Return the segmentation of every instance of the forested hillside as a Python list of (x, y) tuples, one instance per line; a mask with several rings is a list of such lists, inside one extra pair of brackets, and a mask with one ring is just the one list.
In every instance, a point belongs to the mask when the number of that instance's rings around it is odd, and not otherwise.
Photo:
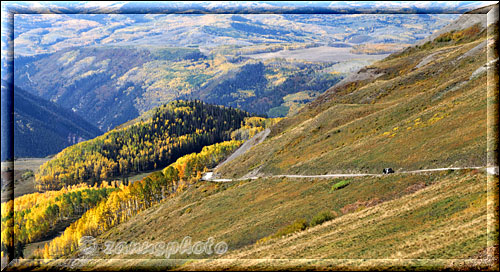
[(65, 149), (51, 160), (41, 166), (39, 171), (36, 175), (36, 182), (39, 190), (58, 189), (64, 186), (81, 183), (95, 184), (105, 180), (117, 179), (126, 176), (130, 173), (139, 172), (162, 168), (171, 163), (183, 155), (200, 151), (204, 146), (231, 139), (231, 131), (240, 128), (242, 122), (249, 114), (240, 110), (207, 104), (200, 101), (175, 101), (164, 105), (152, 111), (152, 116), (145, 122), (141, 122), (122, 128), (116, 129), (94, 139), (74, 145)]
[(56, 154), (64, 148), (82, 141), (94, 138), (102, 133), (98, 128), (92, 125), (73, 112), (62, 107), (52, 102), (43, 99), (27, 92), (15, 85), (14, 92), (14, 157), (44, 157), (48, 155)]
[(119, 190), (111, 193), (108, 198), (92, 209), (88, 210), (82, 217), (67, 228), (62, 235), (55, 239), (43, 249), (36, 253), (39, 258), (56, 258), (70, 254), (77, 250), (81, 237), (90, 235), (95, 236), (99, 235), (113, 227), (122, 224), (143, 211), (182, 192), (201, 178), (201, 174), (208, 168), (215, 166), (241, 145), (242, 141), (226, 141), (215, 145), (206, 146), (198, 153), (191, 153), (180, 158), (163, 170), (154, 172), (141, 180), (127, 186), (121, 186)]
[(95, 188), (84, 185), (79, 185), (56, 191), (51, 191), (43, 193), (36, 193), (25, 195), (1, 204), (2, 218), (2, 234), (1, 247), (2, 253), (7, 252), (9, 247), (15, 247), (16, 251), (16, 257), (22, 257), (23, 248), (26, 244), (36, 242), (53, 235), (57, 234), (57, 229), (76, 220), (88, 210), (92, 208), (116, 189), (110, 186), (105, 186), (101, 188)]
[[(14, 75), (16, 84), (28, 91), (73, 111), (104, 131), (111, 129), (141, 115), (145, 112), (170, 101), (178, 99), (188, 100), (199, 99), (205, 102), (234, 107), (256, 114), (266, 114), (272, 117), (287, 115), (290, 109), (305, 104), (342, 79), (345, 74), (335, 71), (334, 66), (339, 61), (313, 62), (298, 60), (258, 60), (242, 56), (236, 56), (237, 52), (246, 49), (238, 46), (215, 48), (208, 52), (198, 48), (152, 47), (143, 45), (135, 47), (122, 46), (67, 48), (51, 54), (16, 58)], [(258, 47), (265, 49), (274, 45), (264, 44)], [(369, 59), (377, 59), (377, 56), (368, 56)], [(299, 98), (289, 97), (299, 93)]]
[[(200, 152), (182, 156), (169, 166), (149, 174), (140, 180), (132, 183), (125, 180), (102, 181), (98, 188), (96, 183), (91, 188), (88, 184), (66, 185), (60, 190), (29, 194), (2, 204), (2, 257), (10, 248), (14, 247), (16, 257), (33, 258), (52, 258), (71, 253), (78, 248), (78, 242), (81, 237), (87, 235), (96, 235), (114, 226), (125, 222), (131, 217), (150, 207), (183, 191), (200, 180), (202, 173), (215, 166), (241, 145), (242, 140), (232, 140), (203, 147)], [(210, 116), (202, 116), (207, 119), (204, 125), (214, 125), (212, 116), (222, 123), (233, 124), (226, 116), (230, 116), (233, 121), (248, 114), (237, 110), (205, 104), (199, 101), (177, 101), (151, 111), (141, 117), (124, 124), (120, 128), (107, 133), (103, 137), (115, 131), (126, 131), (137, 132), (134, 128), (145, 129), (144, 124), (150, 124), (149, 130), (160, 121), (179, 120), (187, 117), (189, 113), (195, 117), (200, 113), (208, 112)], [(247, 139), (256, 133), (276, 123), (280, 119), (267, 119), (259, 117), (243, 117), (237, 129), (224, 132), (225, 138), (240, 139)], [(65, 229), (64, 234), (52, 240), (53, 236)], [(171, 129), (169, 135), (177, 136), (175, 129)], [(36, 243), (43, 240), (45, 244), (37, 248)], [(218, 130), (216, 124), (212, 132)], [(23, 247), (25, 254), (30, 254), (23, 257)], [(200, 128), (195, 132), (202, 132)], [(172, 138), (173, 142), (179, 138)]]

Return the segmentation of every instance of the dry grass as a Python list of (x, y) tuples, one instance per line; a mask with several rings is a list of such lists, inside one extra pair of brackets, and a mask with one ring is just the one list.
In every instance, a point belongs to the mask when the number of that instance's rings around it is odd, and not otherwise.
[[(344, 172), (367, 172), (378, 173), (385, 167), (391, 167), (397, 170), (409, 170), (438, 167), (481, 166), (486, 165), (487, 107), (499, 102), (487, 98), (487, 72), (471, 78), (472, 73), (486, 63), (486, 50), (479, 50), (471, 56), (459, 58), (485, 40), (481, 38), (469, 43), (441, 47), (430, 51), (420, 50), (408, 55), (389, 59), (374, 64), (370, 68), (384, 74), (376, 80), (355, 83), (334, 88), (301, 110), (299, 114), (286, 119), (273, 128), (270, 136), (261, 145), (234, 161), (217, 170), (225, 177), (239, 177), (256, 168), (261, 167), (260, 172), (264, 174), (320, 174)], [(432, 62), (419, 68), (415, 68), (427, 55), (436, 53)]]
[[(28, 171), (37, 172), (40, 166), (51, 158), (19, 158), (14, 161), (14, 175), (13, 173), (14, 181), (14, 198), (27, 194), (36, 192), (34, 177), (23, 178), (23, 174)], [(7, 186), (6, 190), (2, 190), (2, 201), (6, 201), (10, 199), (11, 196)]]
[(279, 240), (273, 240), (263, 245), (249, 246), (226, 255), (219, 260), (207, 260), (191, 263), (181, 267), (182, 270), (201, 269), (251, 269), (266, 270), (274, 268), (303, 270), (308, 268), (319, 269), (381, 269), (385, 268), (400, 269), (418, 268), (422, 269), (445, 268), (459, 269), (464, 267), (473, 268), (493, 269), (496, 265), (491, 256), (487, 259), (476, 259), (475, 255), (487, 247), (487, 208), (486, 177), (481, 174), (467, 174), (444, 179), (415, 193), (369, 208), (343, 216), (318, 226)]
[[(490, 228), (488, 233), (487, 205), (494, 207), (495, 202), (488, 202), (487, 178), (483, 171), (474, 170), (415, 175), (396, 174), (382, 177), (363, 177), (353, 179), (349, 185), (331, 193), (330, 188), (339, 180), (324, 180), (310, 181), (287, 179), (262, 179), (225, 185), (205, 184), (197, 188), (192, 187), (186, 192), (140, 214), (128, 222), (115, 228), (98, 238), (100, 244), (106, 240), (164, 242), (181, 240), (185, 236), (190, 234), (195, 242), (212, 236), (217, 241), (226, 241), (229, 245), (229, 252), (221, 256), (174, 255), (169, 260), (148, 255), (98, 255), (84, 267), (93, 270), (111, 269), (117, 270), (129, 267), (141, 267), (146, 269), (217, 270), (223, 269), (256, 270), (290, 269), (297, 270), (314, 269), (318, 270), (335, 269), (360, 270), (371, 269), (416, 269), (427, 270), (448, 268), (455, 269), (475, 268), (490, 270), (495, 267), (489, 247), (495, 248), (498, 228)], [(267, 240), (263, 243), (255, 243), (257, 239), (268, 235), (300, 218), (309, 220), (322, 209), (338, 212), (339, 216), (333, 220), (284, 237)], [(343, 214), (338, 210), (352, 203), (366, 201), (376, 198), (382, 200), (374, 205), (360, 206), (357, 210)], [(498, 187), (498, 178), (490, 176), (490, 189)], [(192, 208), (190, 213), (181, 213), (188, 208)], [(491, 197), (498, 191), (490, 191)]]
[[(99, 244), (105, 241), (158, 242), (181, 241), (187, 234), (195, 241), (205, 241), (209, 236), (229, 244), (229, 252), (213, 260), (189, 260), (185, 258), (213, 258), (213, 256), (175, 255), (169, 260), (148, 255), (99, 255), (86, 267), (93, 269), (125, 269), (125, 264), (149, 268), (214, 269), (251, 269), (266, 270), (280, 268), (304, 269), (308, 268), (321, 269), (336, 268), (351, 269), (371, 267), (421, 268), (444, 267), (450, 266), (456, 268), (466, 265), (477, 265), (482, 262), (485, 268), (492, 266), (484, 260), (468, 260), (470, 256), (475, 256), (487, 247), (487, 196), (486, 175), (481, 171), (447, 171), (430, 174), (396, 174), (380, 177), (365, 177), (353, 178), (348, 186), (331, 192), (332, 185), (339, 179), (306, 180), (302, 179), (265, 179), (227, 184), (206, 183), (191, 187), (185, 192), (159, 205), (149, 209), (98, 237)], [(275, 232), (298, 219), (310, 221), (313, 216), (324, 209), (339, 214), (337, 218), (301, 232), (257, 244), (256, 241)], [(366, 203), (355, 210), (343, 212), (343, 208), (354, 203)], [(499, 232), (493, 229), (492, 238)]]

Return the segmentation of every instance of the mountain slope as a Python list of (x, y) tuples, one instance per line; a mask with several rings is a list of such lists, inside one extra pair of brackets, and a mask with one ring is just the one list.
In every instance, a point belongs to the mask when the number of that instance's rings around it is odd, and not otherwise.
[[(488, 102), (487, 86), (494, 86), (495, 82), (487, 79), (487, 71), (494, 68), (495, 61), (486, 64), (487, 48), (495, 48), (494, 38), (486, 39), (486, 30), (480, 23), (469, 27), (442, 34), (431, 42), (409, 48), (372, 65), (345, 79), (309, 104), (296, 115), (285, 119), (274, 127), (270, 135), (264, 142), (247, 153), (218, 169), (219, 173), (228, 177), (239, 177), (252, 170), (259, 170), (261, 174), (322, 174), (340, 172), (365, 172), (380, 173), (385, 166), (403, 170), (457, 166), (485, 166), (487, 162), (487, 107), (494, 107), (495, 100)], [(490, 25), (492, 33), (497, 33), (496, 26)]]
[[(494, 252), (493, 241), (495, 235), (487, 230), (488, 223), (486, 209), (487, 198), (486, 189), (486, 175), (479, 173), (463, 173), (452, 175), (442, 175), (437, 178), (438, 182), (409, 194), (378, 204), (374, 201), (359, 201), (350, 206), (353, 213), (347, 213), (330, 221), (297, 233), (238, 249), (213, 260), (196, 261), (180, 266), (180, 270), (215, 270), (226, 269), (231, 270), (239, 268), (265, 270), (273, 268), (299, 270), (328, 268), (341, 270), (357, 268), (362, 269), (389, 269), (404, 270), (409, 267), (419, 267), (427, 269), (459, 269), (464, 267), (489, 270), (496, 266), (494, 259), (487, 259), (483, 256), (491, 257)], [(395, 182), (392, 192), (399, 192), (399, 182)], [(344, 194), (363, 193), (363, 189), (358, 191), (354, 189)], [(371, 187), (374, 181), (363, 180), (367, 187)], [(161, 263), (154, 260), (149, 263), (152, 267)], [(400, 181), (409, 177), (397, 176)], [(489, 203), (489, 208), (493, 209), (493, 203)], [(432, 180), (432, 175), (425, 179)], [(110, 266), (110, 261), (104, 264)]]
[[(343, 74), (334, 71), (333, 66), (339, 61), (317, 62), (310, 62), (299, 60), (284, 61), (266, 60), (256, 60), (249, 57), (235, 56), (237, 48), (226, 49), (229, 53), (202, 53), (199, 49), (137, 46), (133, 47), (99, 47), (69, 48), (50, 54), (32, 57), (17, 57), (15, 64), (15, 82), (23, 89), (59, 104), (80, 114), (93, 124), (106, 131), (130, 120), (159, 105), (177, 99), (201, 99), (206, 102), (239, 108), (253, 113), (284, 116), (288, 113), (288, 108), (297, 105), (303, 105), (343, 78)], [(357, 55), (357, 57), (369, 62), (381, 56)], [(281, 106), (286, 108), (274, 114), (272, 109)], [(296, 98), (286, 96), (298, 94)]]
[(90, 124), (76, 114), (56, 104), (35, 96), (15, 86), (14, 91), (14, 156), (19, 157), (44, 157), (48, 155), (54, 154), (66, 147), (88, 139), (94, 138), (102, 133), (99, 129)]
[[(186, 191), (144, 211), (125, 222), (110, 229), (97, 237), (97, 244), (103, 244), (107, 241), (123, 241), (127, 244), (120, 247), (121, 253), (117, 253), (118, 244), (112, 244), (109, 253), (98, 250), (90, 261), (85, 263), (85, 268), (92, 270), (118, 270), (137, 265), (147, 268), (167, 267), (188, 270), (225, 268), (240, 270), (248, 265), (255, 265), (258, 269), (278, 267), (290, 268), (295, 266), (294, 262), (301, 259), (322, 260), (331, 265), (341, 265), (345, 259), (360, 259), (354, 265), (389, 265), (404, 266), (409, 264), (395, 260), (380, 263), (378, 259), (428, 259), (414, 265), (423, 266), (453, 266), (453, 262), (442, 259), (459, 259), (477, 256), (486, 248), (488, 238), (486, 220), (486, 174), (478, 171), (461, 170), (454, 172), (441, 172), (422, 175), (398, 174), (380, 177), (360, 177), (349, 179), (349, 185), (339, 190), (331, 189), (340, 179), (313, 179), (267, 178), (230, 183), (200, 183), (190, 187)], [(212, 237), (216, 243), (223, 241), (229, 246), (226, 254), (184, 254), (177, 252), (170, 256), (145, 253), (130, 253), (136, 243), (149, 243), (153, 245), (163, 242), (180, 242), (187, 236), (192, 238), (191, 246), (198, 241), (205, 242)], [(261, 242), (265, 238), (301, 220), (309, 222), (322, 211), (330, 211), (334, 217), (332, 221), (306, 230)], [(70, 256), (75, 257), (82, 256), (81, 250)], [(453, 235), (449, 233), (463, 233), (465, 235)], [(434, 239), (424, 240), (427, 235)], [(307, 267), (315, 263), (302, 264)]]
[(72, 185), (80, 183), (94, 184), (126, 177), (130, 174), (152, 170), (164, 167), (183, 155), (199, 151), (205, 146), (231, 139), (231, 132), (239, 128), (244, 120), (249, 114), (241, 110), (208, 104), (200, 101), (174, 101), (153, 109), (153, 114), (147, 113), (143, 121), (112, 130), (99, 137), (68, 147), (40, 167), (39, 172), (34, 176), (39, 190), (59, 189), (64, 186)]

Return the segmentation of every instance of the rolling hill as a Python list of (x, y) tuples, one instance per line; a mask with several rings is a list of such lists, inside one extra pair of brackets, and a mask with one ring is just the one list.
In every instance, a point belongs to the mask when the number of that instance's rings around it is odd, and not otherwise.
[(245, 118), (251, 116), (246, 112), (232, 108), (208, 104), (200, 101), (183, 101), (177, 100), (156, 108), (141, 118), (139, 122), (127, 124), (122, 127), (112, 130), (96, 138), (70, 146), (59, 153), (55, 157), (43, 164), (35, 175), (36, 186), (38, 190), (57, 190), (67, 186), (82, 183), (86, 183), (92, 186), (103, 182), (127, 178), (130, 174), (160, 169), (168, 165), (183, 155), (200, 151), (205, 146), (231, 139), (231, 132), (240, 128)]

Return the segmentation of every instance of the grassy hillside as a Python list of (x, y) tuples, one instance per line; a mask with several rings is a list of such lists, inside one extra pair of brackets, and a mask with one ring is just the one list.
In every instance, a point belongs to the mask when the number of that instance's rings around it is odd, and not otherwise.
[[(486, 41), (486, 30), (475, 25), (466, 29), (443, 34), (432, 42), (407, 49), (372, 65), (344, 80), (309, 104), (296, 115), (285, 119), (273, 128), (271, 134), (263, 143), (239, 158), (219, 168), (219, 173), (228, 177), (242, 176), (251, 170), (260, 169), (260, 174), (322, 174), (340, 172), (368, 172), (379, 173), (385, 167), (391, 167), (397, 170), (408, 170), (441, 167), (485, 166), (487, 157), (487, 107), (496, 108), (499, 101), (487, 93), (487, 87), (495, 85), (495, 79), (487, 81), (487, 69), (494, 69), (494, 65), (486, 65), (487, 47), (495, 48), (493, 39)], [(489, 129), (494, 129), (496, 125), (492, 122)], [(495, 28), (491, 27), (492, 33), (497, 33)]]
[[(493, 179), (487, 192), (486, 175), (477, 173), (462, 173), (438, 177), (438, 182), (397, 199), (385, 202), (373, 207), (362, 204), (356, 205), (356, 212), (339, 217), (323, 224), (282, 238), (269, 241), (263, 244), (252, 245), (223, 256), (220, 260), (194, 262), (182, 267), (181, 270), (202, 269), (207, 268), (211, 270), (244, 267), (248, 269), (268, 269), (272, 267), (302, 269), (310, 268), (317, 269), (327, 266), (331, 269), (343, 269), (350, 268), (375, 269), (389, 268), (398, 269), (416, 267), (427, 269), (445, 268), (458, 269), (471, 268), (493, 269), (495, 262), (491, 257), (497, 249), (498, 229), (493, 221), (488, 221), (486, 210), (495, 208), (495, 203), (486, 201), (497, 193), (498, 178)], [(416, 186), (408, 186), (406, 192), (415, 190)], [(282, 262), (278, 259), (288, 260), (293, 259), (288, 262)], [(300, 261), (309, 258), (308, 262)], [(483, 260), (488, 255), (489, 260)]]
[[(123, 241), (129, 246), (136, 242), (181, 242), (186, 235), (192, 237), (192, 241), (205, 241), (212, 236), (216, 242), (225, 241), (229, 247), (229, 252), (219, 257), (212, 255), (176, 254), (171, 256), (172, 262), (152, 254), (105, 254), (101, 251), (92, 256), (87, 268), (96, 269), (110, 268), (117, 269), (139, 265), (147, 267), (179, 265), (185, 263), (185, 258), (217, 258), (212, 261), (191, 262), (180, 269), (231, 268), (252, 267), (262, 269), (284, 265), (277, 260), (262, 263), (259, 259), (314, 259), (327, 258), (317, 262), (318, 267), (323, 262), (342, 266), (343, 262), (327, 259), (368, 259), (364, 262), (351, 260), (353, 265), (381, 265), (380, 261), (370, 259), (429, 259), (429, 265), (450, 265), (444, 259), (474, 258), (488, 247), (498, 234), (495, 228), (487, 235), (486, 212), (487, 183), (485, 174), (480, 171), (445, 171), (438, 173), (421, 175), (397, 174), (389, 176), (351, 178), (347, 186), (336, 190), (331, 187), (343, 180), (335, 179), (306, 179), (266, 178), (250, 181), (221, 184), (211, 183), (199, 183), (171, 199), (147, 210), (99, 236), (98, 243)], [(257, 242), (300, 220), (311, 223), (312, 218), (326, 210), (334, 216), (333, 220), (294, 234), (269, 240), (263, 243)], [(295, 260), (303, 267), (314, 266), (316, 262), (305, 264)], [(494, 188), (498, 181), (493, 180), (490, 188)], [(293, 262), (284, 267), (295, 267)], [(451, 235), (458, 232), (464, 235)], [(73, 256), (81, 256), (81, 252)]]

